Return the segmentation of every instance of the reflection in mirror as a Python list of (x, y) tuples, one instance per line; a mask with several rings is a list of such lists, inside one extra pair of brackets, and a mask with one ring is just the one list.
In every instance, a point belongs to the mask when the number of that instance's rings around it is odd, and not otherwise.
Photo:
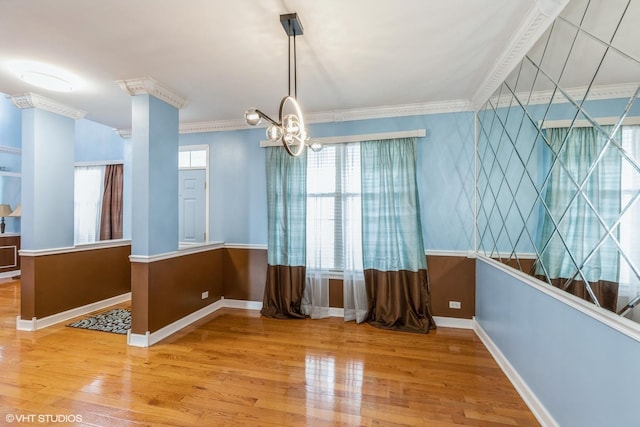
[(626, 0), (573, 0), (478, 112), (477, 153), (477, 225), (478, 251), (484, 255), (496, 259), (602, 308), (640, 322), (640, 50), (636, 41), (640, 39), (640, 3)]

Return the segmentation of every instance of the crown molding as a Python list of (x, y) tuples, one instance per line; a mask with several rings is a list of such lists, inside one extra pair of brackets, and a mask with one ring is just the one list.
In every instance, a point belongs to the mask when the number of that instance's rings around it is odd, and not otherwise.
[(166, 88), (153, 78), (145, 77), (146, 78), (129, 79), (116, 81), (123, 91), (132, 96), (143, 94), (149, 94), (173, 106), (178, 109), (182, 108), (186, 105), (187, 99)]
[[(591, 101), (622, 98), (628, 98), (633, 97), (640, 86), (640, 82), (609, 85), (592, 86), (589, 91), (587, 101)], [(546, 90), (534, 92), (530, 95), (526, 92), (519, 92), (515, 94), (518, 99), (522, 103), (528, 105), (555, 103), (565, 103), (569, 101), (563, 93), (559, 91)], [(585, 96), (589, 88), (586, 86), (563, 89), (567, 96), (571, 97), (574, 102), (580, 102)], [(499, 100), (495, 97), (491, 97), (489, 100), (493, 107), (502, 108), (513, 106), (512, 97), (506, 96)]]
[(130, 139), (132, 136), (132, 130), (130, 129), (114, 129), (115, 132), (123, 139)]
[(552, 23), (570, 0), (537, 0), (529, 13), (519, 26), (516, 32), (501, 54), (498, 60), (488, 75), (479, 87), (478, 91), (472, 96), (471, 102), (477, 111), (491, 96), (498, 87), (532, 47)]
[(50, 99), (34, 93), (28, 92), (21, 95), (9, 96), (15, 106), (20, 109), (36, 108), (47, 111), (73, 119), (82, 119), (86, 114), (86, 112)]
[[(475, 110), (469, 100), (459, 99), (461, 100), (437, 101), (433, 102), (387, 106), (327, 111), (323, 112), (305, 113), (305, 122), (310, 123), (323, 123), (375, 119), (408, 116), (470, 111)], [(180, 123), (179, 134), (240, 130), (249, 128), (243, 119)]]

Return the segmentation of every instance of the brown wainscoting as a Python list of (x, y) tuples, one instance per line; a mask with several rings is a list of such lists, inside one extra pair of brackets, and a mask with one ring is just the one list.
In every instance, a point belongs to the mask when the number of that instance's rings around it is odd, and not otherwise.
[[(152, 262), (131, 262), (132, 308), (132, 332), (138, 334), (144, 334), (148, 331), (154, 332), (221, 299), (225, 280), (225, 266), (227, 258), (225, 250), (221, 248), (202, 252), (188, 254)], [(202, 299), (202, 292), (209, 292), (207, 299)]]
[(536, 259), (534, 258), (503, 259), (493, 258), (495, 260), (502, 263), (507, 265), (517, 270), (519, 270), (527, 274), (535, 277), (534, 267)]
[(330, 307), (340, 308), (344, 308), (344, 303), (343, 280), (331, 279), (329, 281), (329, 303)]
[(227, 261), (225, 263), (225, 279), (223, 291), (224, 298), (251, 301), (262, 301), (263, 299), (266, 280), (267, 264), (267, 251), (263, 249), (239, 248), (226, 248)]
[[(427, 256), (429, 273), (433, 314), (437, 316), (463, 318), (470, 319), (475, 315), (475, 260), (462, 256)], [(226, 248), (227, 258), (225, 269), (226, 279), (224, 285), (223, 292), (224, 298), (253, 301), (262, 301), (266, 279), (267, 259), (267, 250), (261, 249)], [(342, 280), (332, 278), (329, 282), (329, 298), (331, 307), (343, 308), (343, 301)], [(449, 309), (449, 300), (461, 302), (461, 309)]]
[(129, 258), (131, 249), (130, 245), (120, 246), (42, 255), (29, 255), (21, 257), (21, 319), (30, 320), (35, 317), (39, 319), (130, 292), (131, 288), (131, 278)]
[(0, 273), (20, 270), (20, 258), (17, 253), (20, 249), (20, 236), (12, 236), (0, 235)]
[[(444, 256), (428, 255), (427, 260), (431, 294), (432, 311), (435, 316), (471, 319), (475, 314), (475, 259), (464, 256)], [(449, 301), (457, 301), (461, 303), (461, 309), (449, 309)]]

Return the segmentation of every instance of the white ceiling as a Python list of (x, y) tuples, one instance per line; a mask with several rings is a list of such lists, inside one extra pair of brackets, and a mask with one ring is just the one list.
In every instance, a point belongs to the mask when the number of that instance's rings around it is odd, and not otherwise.
[[(280, 100), (287, 92), (287, 37), (279, 22), (279, 14), (297, 12), (304, 27), (304, 35), (298, 38), (298, 98), (305, 112), (319, 112), (465, 99), (471, 99), (491, 72), (523, 22), (536, 5), (536, 0), (318, 0), (118, 0), (98, 1), (76, 0), (0, 0), (0, 93), (16, 95), (32, 92), (87, 112), (86, 118), (120, 129), (131, 127), (131, 98), (115, 82), (119, 80), (149, 77), (189, 101), (180, 112), (181, 123), (240, 119), (247, 107), (253, 106), (275, 116)], [(71, 71), (86, 81), (86, 86), (69, 93), (54, 92), (32, 87), (6, 69), (7, 62), (18, 59), (45, 62)]]

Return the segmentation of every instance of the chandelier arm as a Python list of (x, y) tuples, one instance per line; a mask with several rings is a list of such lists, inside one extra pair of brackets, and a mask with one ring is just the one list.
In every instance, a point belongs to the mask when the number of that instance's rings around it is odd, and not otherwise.
[(271, 118), (260, 110), (256, 109), (256, 113), (260, 115), (260, 117), (261, 117), (268, 121), (272, 124), (276, 126), (280, 126), (280, 123), (278, 123)]

